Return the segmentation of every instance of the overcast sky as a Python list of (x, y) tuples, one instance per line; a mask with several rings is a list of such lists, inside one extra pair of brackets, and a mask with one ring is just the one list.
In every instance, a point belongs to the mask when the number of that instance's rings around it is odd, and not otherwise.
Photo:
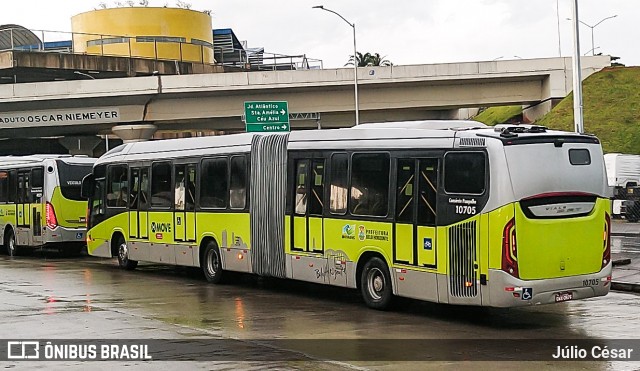
[[(212, 28), (232, 28), (240, 40), (248, 40), (248, 47), (265, 47), (267, 52), (292, 55), (305, 54), (309, 57), (323, 60), (324, 68), (338, 68), (344, 66), (353, 50), (352, 29), (336, 15), (310, 7), (320, 5), (338, 12), (348, 20), (356, 24), (358, 51), (378, 53), (397, 65), (438, 63), (506, 59), (555, 57), (559, 55), (558, 30), (560, 34), (562, 56), (571, 56), (573, 40), (571, 22), (565, 19), (572, 17), (572, 0), (358, 0), (185, 0), (195, 10), (212, 10)], [(579, 14), (582, 21), (593, 26), (607, 16), (618, 16), (607, 20), (594, 28), (596, 52), (622, 57), (620, 62), (630, 65), (640, 65), (640, 0), (579, 0)], [(0, 4), (0, 24), (19, 24), (31, 29), (71, 31), (71, 16), (99, 7), (101, 2), (114, 7), (114, 1), (108, 0), (71, 1), (67, 0), (31, 0), (5, 1)], [(580, 29), (582, 54), (592, 49), (590, 28), (582, 25)], [(149, 6), (175, 5), (176, 0), (149, 0)]]

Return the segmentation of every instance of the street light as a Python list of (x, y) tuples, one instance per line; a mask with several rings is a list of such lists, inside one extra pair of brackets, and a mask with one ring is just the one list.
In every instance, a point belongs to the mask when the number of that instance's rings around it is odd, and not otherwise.
[(357, 60), (356, 35), (356, 28), (355, 23), (351, 23), (338, 13), (332, 10), (326, 8), (322, 5), (318, 5), (311, 8), (324, 10), (331, 13), (335, 14), (348, 24), (349, 26), (353, 28), (353, 39), (354, 55), (353, 53), (354, 74), (355, 110), (355, 125), (359, 125), (359, 108), (358, 93)]
[[(596, 27), (605, 21), (609, 19), (611, 19), (617, 17), (617, 15), (613, 15), (602, 19), (594, 25), (593, 26), (586, 23), (580, 20), (578, 21), (591, 29), (592, 49), (591, 48), (592, 54), (593, 55), (595, 55), (595, 50), (596, 48), (594, 44), (594, 31), (595, 27)], [(567, 20), (571, 20), (571, 18), (567, 18)]]

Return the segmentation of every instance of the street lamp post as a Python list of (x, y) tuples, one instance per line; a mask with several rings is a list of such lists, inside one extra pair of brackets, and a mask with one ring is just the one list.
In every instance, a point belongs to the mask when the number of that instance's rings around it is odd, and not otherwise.
[[(586, 23), (581, 20), (578, 21), (591, 29), (591, 33), (592, 47), (591, 52), (592, 50), (592, 55), (595, 55), (595, 48), (596, 50), (594, 39), (594, 29), (599, 25), (605, 21), (609, 19), (611, 19), (617, 17), (617, 15), (613, 15), (602, 19), (594, 25), (591, 25)], [(572, 20), (569, 17), (568, 20)]]
[(354, 72), (354, 88), (355, 110), (355, 125), (359, 125), (359, 110), (358, 89), (358, 85), (357, 66), (358, 68), (357, 59), (356, 34), (356, 28), (355, 23), (350, 22), (338, 13), (332, 10), (326, 8), (322, 5), (318, 5), (311, 8), (324, 10), (334, 14), (341, 18), (344, 21), (353, 29), (353, 44), (354, 52), (353, 56)]
[(574, 122), (575, 132), (584, 134), (582, 96), (582, 77), (581, 70), (579, 34), (578, 0), (573, 0), (573, 13), (574, 17), (573, 22), (573, 37), (574, 41), (573, 56), (572, 60), (573, 64), (573, 95), (574, 117)]

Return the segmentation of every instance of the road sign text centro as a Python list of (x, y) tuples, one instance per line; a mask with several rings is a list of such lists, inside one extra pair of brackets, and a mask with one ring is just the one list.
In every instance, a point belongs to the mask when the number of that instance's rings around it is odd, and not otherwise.
[(244, 102), (246, 128), (247, 132), (269, 132), (288, 131), (290, 130), (288, 108), (288, 102), (284, 101), (279, 102)]

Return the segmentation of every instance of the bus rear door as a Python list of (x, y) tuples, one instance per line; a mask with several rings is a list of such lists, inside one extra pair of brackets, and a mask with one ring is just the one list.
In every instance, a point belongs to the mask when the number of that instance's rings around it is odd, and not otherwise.
[(31, 226), (31, 220), (30, 215), (31, 211), (29, 206), (30, 200), (30, 171), (18, 171), (18, 187), (17, 210), (17, 221), (16, 242), (19, 245), (30, 245), (30, 235), (29, 230)]
[(148, 208), (149, 204), (148, 200), (149, 196), (149, 167), (132, 167), (130, 175), (131, 194), (129, 198), (129, 237), (131, 241), (131, 254), (136, 258), (142, 260), (148, 259), (149, 255), (148, 236)]
[(181, 265), (193, 265), (193, 246), (190, 244), (195, 243), (195, 231), (196, 227), (195, 218), (195, 196), (196, 164), (176, 164), (174, 177), (175, 181), (174, 216), (174, 239), (176, 243), (176, 264)]
[(436, 301), (438, 297), (436, 275), (420, 273), (427, 269), (438, 269), (436, 254), (437, 249), (436, 222), (438, 175), (438, 158), (398, 158), (397, 163), (397, 175), (395, 225), (393, 257), (395, 265), (408, 266), (398, 270), (403, 279), (397, 281), (398, 293), (404, 296)]

